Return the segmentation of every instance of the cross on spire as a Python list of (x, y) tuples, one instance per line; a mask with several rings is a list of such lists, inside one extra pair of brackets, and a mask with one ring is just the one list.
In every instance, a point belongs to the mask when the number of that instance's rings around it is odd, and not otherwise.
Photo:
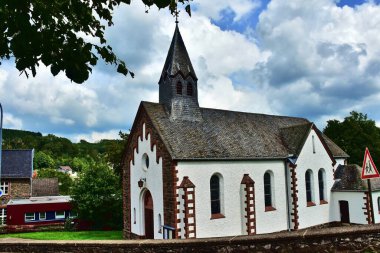
[(177, 2), (176, 5), (174, 13), (175, 19), (176, 17), (175, 23), (178, 24), (179, 23), (178, 19), (179, 15), (179, 11), (180, 12), (177, 7)]

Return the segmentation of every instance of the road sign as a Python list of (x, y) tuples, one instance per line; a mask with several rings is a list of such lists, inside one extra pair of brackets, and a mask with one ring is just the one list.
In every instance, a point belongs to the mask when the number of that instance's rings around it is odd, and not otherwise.
[(3, 196), (3, 192), (0, 188), (0, 197)]
[(380, 177), (380, 175), (377, 169), (369, 152), (368, 148), (366, 148), (364, 158), (362, 169), (361, 178), (364, 179), (375, 178)]

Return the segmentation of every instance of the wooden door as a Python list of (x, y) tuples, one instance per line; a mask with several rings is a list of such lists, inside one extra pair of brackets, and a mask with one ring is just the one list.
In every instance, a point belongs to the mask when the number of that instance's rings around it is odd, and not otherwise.
[(350, 223), (349, 212), (349, 205), (348, 201), (339, 201), (340, 210), (341, 220), (342, 223)]
[(154, 226), (153, 207), (153, 200), (150, 192), (148, 190), (145, 194), (144, 199), (144, 208), (145, 228), (145, 237), (148, 239), (154, 239)]

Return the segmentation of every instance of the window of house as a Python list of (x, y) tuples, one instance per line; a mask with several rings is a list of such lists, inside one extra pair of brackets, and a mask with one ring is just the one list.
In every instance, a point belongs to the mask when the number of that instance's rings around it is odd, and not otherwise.
[(221, 194), (222, 178), (220, 175), (215, 174), (211, 177), (210, 182), (210, 187), (211, 207), (211, 213), (212, 217), (210, 218), (223, 218), (222, 211), (222, 205), (221, 207), (222, 198)]
[(177, 82), (176, 87), (176, 92), (178, 95), (182, 95), (182, 86), (181, 82)]
[(270, 211), (275, 210), (273, 206), (273, 177), (271, 172), (267, 171), (264, 175), (264, 193), (265, 207), (265, 211)]
[(0, 187), (1, 191), (2, 189), (3, 195), (8, 195), (9, 191), (9, 182), (7, 181), (1, 181)]
[(315, 146), (315, 138), (313, 134), (312, 139), (312, 147), (313, 153), (316, 153)]
[(377, 201), (378, 207), (378, 211), (380, 215), (380, 197), (378, 197)]
[(134, 224), (136, 224), (136, 208), (134, 208), (133, 211), (133, 216)]
[(318, 172), (318, 178), (319, 192), (320, 204), (324, 204), (328, 202), (326, 200), (326, 196), (325, 189), (326, 189), (325, 184), (325, 172), (323, 168), (321, 168)]
[(305, 178), (306, 194), (307, 206), (313, 206), (315, 205), (313, 201), (313, 183), (312, 172), (309, 168), (309, 170), (307, 170), (305, 174)]
[(35, 219), (35, 213), (29, 212), (31, 213), (25, 213), (25, 221), (34, 221)]
[(39, 212), (39, 220), (46, 220), (46, 212)]
[(187, 85), (187, 95), (189, 96), (193, 96), (193, 87), (191, 83), (190, 83), (188, 84)]
[(0, 226), (6, 225), (7, 216), (7, 212), (6, 208), (0, 208)]
[(55, 214), (55, 218), (58, 219), (64, 219), (65, 217), (65, 211), (56, 211)]
[(76, 211), (71, 210), (69, 213), (69, 218), (77, 218), (78, 215)]

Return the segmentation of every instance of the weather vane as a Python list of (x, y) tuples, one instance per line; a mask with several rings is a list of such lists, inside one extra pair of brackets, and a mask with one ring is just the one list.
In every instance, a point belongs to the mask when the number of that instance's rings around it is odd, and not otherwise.
[(178, 21), (179, 13), (181, 11), (178, 10), (177, 5), (179, 3), (176, 3), (175, 12), (174, 10), (174, 15), (176, 20), (175, 23), (177, 24), (180, 22)]

